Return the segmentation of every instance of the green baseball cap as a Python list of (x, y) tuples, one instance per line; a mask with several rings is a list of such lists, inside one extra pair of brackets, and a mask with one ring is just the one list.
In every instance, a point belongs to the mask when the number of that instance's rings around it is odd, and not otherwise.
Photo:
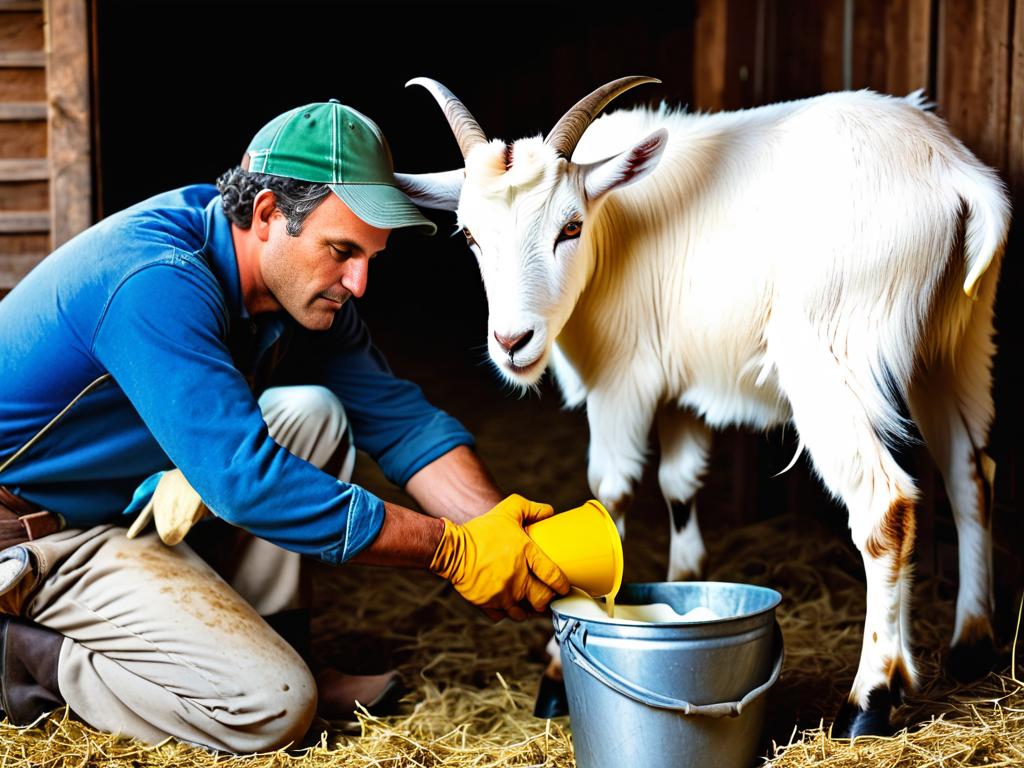
[(253, 172), (288, 177), (304, 181), (326, 184), (358, 217), (372, 226), (389, 229), (416, 227), (433, 236), (437, 226), (421, 214), (413, 202), (396, 186), (390, 149), (380, 129), (372, 120), (356, 110), (332, 99), (325, 103), (315, 103), (291, 110), (273, 119), (259, 131), (250, 143), (242, 162), (243, 169)]

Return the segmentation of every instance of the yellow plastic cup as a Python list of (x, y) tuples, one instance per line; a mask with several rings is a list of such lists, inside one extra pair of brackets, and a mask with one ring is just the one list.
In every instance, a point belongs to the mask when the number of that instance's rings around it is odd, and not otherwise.
[(573, 586), (595, 597), (614, 596), (620, 588), (623, 572), (623, 557), (622, 546), (618, 531), (608, 511), (597, 500), (591, 500), (582, 505), (526, 527), (526, 532), (537, 544), (562, 570)]

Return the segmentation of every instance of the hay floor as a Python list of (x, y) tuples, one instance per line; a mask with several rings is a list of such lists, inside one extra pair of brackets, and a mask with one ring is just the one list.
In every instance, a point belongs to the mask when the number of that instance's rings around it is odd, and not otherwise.
[[(216, 757), (204, 751), (169, 743), (154, 748), (99, 733), (57, 716), (35, 728), (21, 729), (0, 725), (0, 768), (59, 766), (138, 768), (169, 765), (202, 768), (215, 765), (242, 768), (354, 766), (395, 767), (574, 766), (568, 719), (545, 721), (531, 717), (533, 697), (551, 627), (547, 619), (493, 625), (431, 575), (351, 566), (334, 569), (315, 564), (317, 592), (314, 651), (351, 671), (374, 672), (397, 664), (412, 691), (402, 716), (380, 720), (365, 717), (351, 727), (320, 723), (303, 750), (245, 757)], [(834, 768), (863, 765), (903, 768), (933, 766), (1024, 766), (1024, 686), (1011, 678), (1024, 679), (1024, 653), (1016, 665), (969, 687), (959, 687), (941, 675), (941, 662), (952, 625), (953, 585), (935, 580), (923, 581), (915, 588), (913, 640), (925, 687), (896, 714), (911, 729), (891, 739), (831, 740), (826, 729), (852, 681), (860, 648), (864, 600), (861, 562), (847, 539), (809, 516), (785, 516), (735, 530), (716, 522), (713, 505), (702, 506), (702, 523), (709, 552), (709, 578), (771, 585), (785, 595), (778, 613), (788, 652), (783, 674), (770, 694), (763, 753), (778, 768), (818, 765)], [(556, 394), (546, 387), (543, 399), (510, 400), (475, 372), (463, 375), (449, 367), (422, 365), (411, 373), (433, 400), (460, 417), (477, 437), (479, 451), (503, 486), (566, 509), (588, 498), (585, 478), (586, 426), (583, 414), (560, 411)], [(626, 581), (658, 581), (664, 577), (667, 554), (666, 514), (649, 476), (638, 493), (625, 544)], [(355, 480), (387, 498), (400, 499), (371, 465), (361, 462)], [(710, 491), (730, 478), (712, 473), (707, 482)]]
[[(492, 625), (438, 580), (421, 574), (366, 568), (323, 570), (318, 600), (323, 611), (315, 626), (320, 654), (361, 659), (364, 671), (397, 660), (409, 686), (415, 687), (402, 716), (380, 720), (365, 717), (349, 731), (328, 728), (305, 751), (219, 759), (203, 751), (171, 743), (153, 748), (95, 732), (59, 716), (33, 729), (0, 728), (0, 766), (210, 766), (265, 768), (272, 766), (574, 766), (568, 721), (537, 721), (530, 713), (550, 624), (543, 620)], [(850, 549), (828, 532), (791, 517), (740, 529), (711, 543), (712, 578), (738, 580), (782, 587), (786, 598), (778, 613), (788, 648), (784, 673), (771, 693), (768, 734), (779, 747), (771, 764), (775, 766), (1024, 766), (1024, 688), (1006, 672), (961, 689), (938, 674), (951, 612), (941, 594), (946, 586), (923, 582), (917, 589), (915, 631), (925, 688), (899, 711), (901, 721), (913, 727), (893, 739), (832, 740), (818, 724), (833, 715), (854, 672), (859, 647), (863, 589), (857, 574), (860, 566)], [(655, 578), (660, 559), (634, 556), (632, 567)], [(812, 727), (794, 735), (795, 722)]]

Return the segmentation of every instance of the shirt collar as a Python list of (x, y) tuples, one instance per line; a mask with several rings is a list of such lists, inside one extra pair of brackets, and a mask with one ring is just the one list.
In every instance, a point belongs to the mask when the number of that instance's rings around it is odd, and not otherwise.
[[(222, 198), (218, 195), (209, 202), (205, 210), (206, 240), (203, 251), (208, 255), (208, 262), (216, 277), (223, 287), (230, 317), (251, 318), (244, 304), (237, 260), (230, 223), (222, 207)], [(256, 336), (256, 349), (255, 360), (259, 359), (281, 336), (291, 320), (285, 311), (261, 315), (258, 323), (253, 323)]]
[(243, 300), (236, 253), (233, 242), (230, 222), (223, 211), (221, 195), (217, 195), (207, 205), (205, 210), (206, 240), (203, 249), (208, 256), (208, 264), (223, 287), (230, 317), (249, 317)]

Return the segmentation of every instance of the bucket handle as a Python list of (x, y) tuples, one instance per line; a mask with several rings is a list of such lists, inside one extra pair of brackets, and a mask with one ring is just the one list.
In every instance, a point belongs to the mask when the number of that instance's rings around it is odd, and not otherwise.
[(583, 644), (579, 643), (577, 637), (580, 633), (581, 622), (566, 620), (558, 628), (556, 634), (563, 651), (568, 651), (571, 660), (594, 678), (613, 690), (639, 703), (662, 709), (678, 711), (686, 715), (696, 715), (718, 718), (727, 716), (734, 717), (740, 715), (744, 708), (768, 690), (777, 680), (781, 671), (785, 654), (782, 634), (777, 619), (773, 625), (773, 644), (776, 649), (776, 660), (769, 678), (737, 701), (698, 705), (651, 691), (625, 679), (589, 653)]

